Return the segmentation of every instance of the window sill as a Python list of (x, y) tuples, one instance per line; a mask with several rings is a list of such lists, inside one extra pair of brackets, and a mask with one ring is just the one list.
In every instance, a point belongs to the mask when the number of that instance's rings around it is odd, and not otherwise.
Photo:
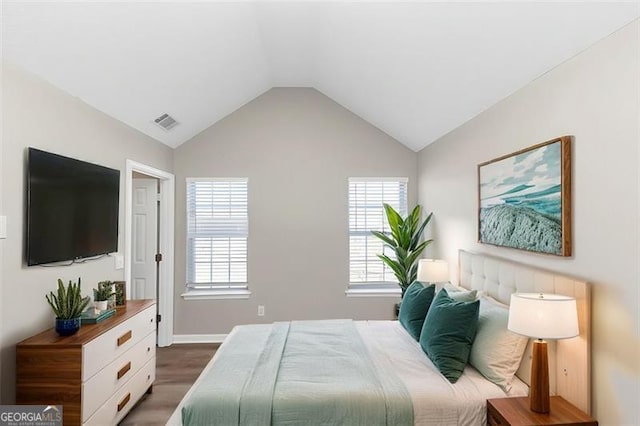
[(181, 296), (184, 300), (197, 300), (220, 299), (249, 299), (251, 292), (247, 289), (237, 289), (233, 290), (229, 289), (223, 290), (194, 290), (183, 293)]
[(398, 298), (401, 296), (401, 292), (400, 287), (396, 289), (349, 289), (345, 291), (346, 297), (387, 297)]

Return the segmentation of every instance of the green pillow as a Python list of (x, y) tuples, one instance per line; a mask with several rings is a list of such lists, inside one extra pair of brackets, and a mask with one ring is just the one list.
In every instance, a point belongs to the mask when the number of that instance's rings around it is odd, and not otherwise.
[(398, 318), (400, 323), (415, 340), (419, 340), (424, 321), (435, 294), (435, 284), (426, 287), (420, 282), (415, 280), (407, 289), (401, 303)]
[(451, 383), (455, 383), (462, 374), (468, 361), (471, 348), (476, 332), (479, 313), (479, 301), (469, 302), (458, 302), (449, 297), (447, 290), (442, 289), (434, 299), (426, 317), (419, 341), (423, 350), (439, 370)]

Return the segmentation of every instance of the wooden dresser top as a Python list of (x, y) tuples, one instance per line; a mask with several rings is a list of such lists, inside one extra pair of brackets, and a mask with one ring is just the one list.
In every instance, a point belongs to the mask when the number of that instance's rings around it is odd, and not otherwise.
[(83, 324), (78, 332), (71, 336), (60, 336), (51, 328), (22, 341), (17, 344), (18, 347), (23, 346), (35, 347), (36, 346), (49, 346), (53, 345), (61, 347), (74, 347), (81, 346), (92, 340), (116, 326), (156, 303), (156, 300), (128, 300), (125, 306), (117, 308), (115, 315), (96, 324)]

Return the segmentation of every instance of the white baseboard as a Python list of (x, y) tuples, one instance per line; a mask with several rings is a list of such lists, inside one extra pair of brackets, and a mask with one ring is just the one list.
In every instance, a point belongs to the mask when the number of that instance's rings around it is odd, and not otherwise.
[(205, 343), (222, 343), (228, 335), (226, 334), (192, 334), (188, 335), (173, 335), (173, 344), (182, 344)]

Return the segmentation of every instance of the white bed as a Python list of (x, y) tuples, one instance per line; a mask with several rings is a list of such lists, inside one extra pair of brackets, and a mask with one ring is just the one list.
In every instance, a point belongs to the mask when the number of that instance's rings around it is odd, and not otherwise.
[(484, 423), (486, 416), (486, 399), (510, 396), (525, 396), (528, 392), (528, 386), (518, 378), (514, 380), (512, 389), (507, 394), (499, 387), (488, 380), (468, 364), (460, 379), (454, 384), (450, 383), (438, 370), (424, 353), (419, 343), (412, 338), (397, 321), (359, 321), (357, 326), (374, 358), (387, 358), (391, 360), (392, 367), (405, 385), (411, 396), (414, 413), (414, 425), (476, 425)]
[[(576, 298), (578, 311), (579, 337), (549, 342), (550, 393), (554, 395), (559, 395), (586, 413), (591, 414), (591, 293), (589, 284), (571, 277), (519, 263), (487, 255), (460, 250), (458, 260), (459, 283), (462, 287), (479, 290), (505, 304), (509, 304), (511, 293), (539, 293), (560, 294)], [(531, 342), (526, 351), (517, 374), (519, 378), (528, 384), (531, 366)]]
[[(357, 321), (356, 327), (362, 337), (376, 367), (380, 369), (392, 369), (408, 390), (413, 404), (414, 425), (471, 425), (484, 424), (486, 417), (486, 399), (526, 395), (528, 391), (529, 358), (526, 352), (511, 391), (507, 395), (502, 389), (485, 378), (471, 366), (467, 366), (461, 378), (454, 385), (444, 378), (422, 350), (419, 343), (412, 338), (397, 321)], [(479, 290), (503, 303), (508, 304), (510, 293), (538, 291), (572, 295), (578, 299), (581, 333), (579, 337), (565, 341), (552, 348), (550, 355), (551, 375), (551, 390), (588, 412), (590, 407), (589, 376), (589, 292), (586, 284), (572, 279), (492, 257), (459, 251), (459, 283), (462, 287)], [(212, 368), (219, 356), (224, 356), (224, 343), (178, 406), (167, 424), (182, 425), (181, 410), (203, 378)], [(238, 328), (230, 333), (225, 342), (233, 338)]]

